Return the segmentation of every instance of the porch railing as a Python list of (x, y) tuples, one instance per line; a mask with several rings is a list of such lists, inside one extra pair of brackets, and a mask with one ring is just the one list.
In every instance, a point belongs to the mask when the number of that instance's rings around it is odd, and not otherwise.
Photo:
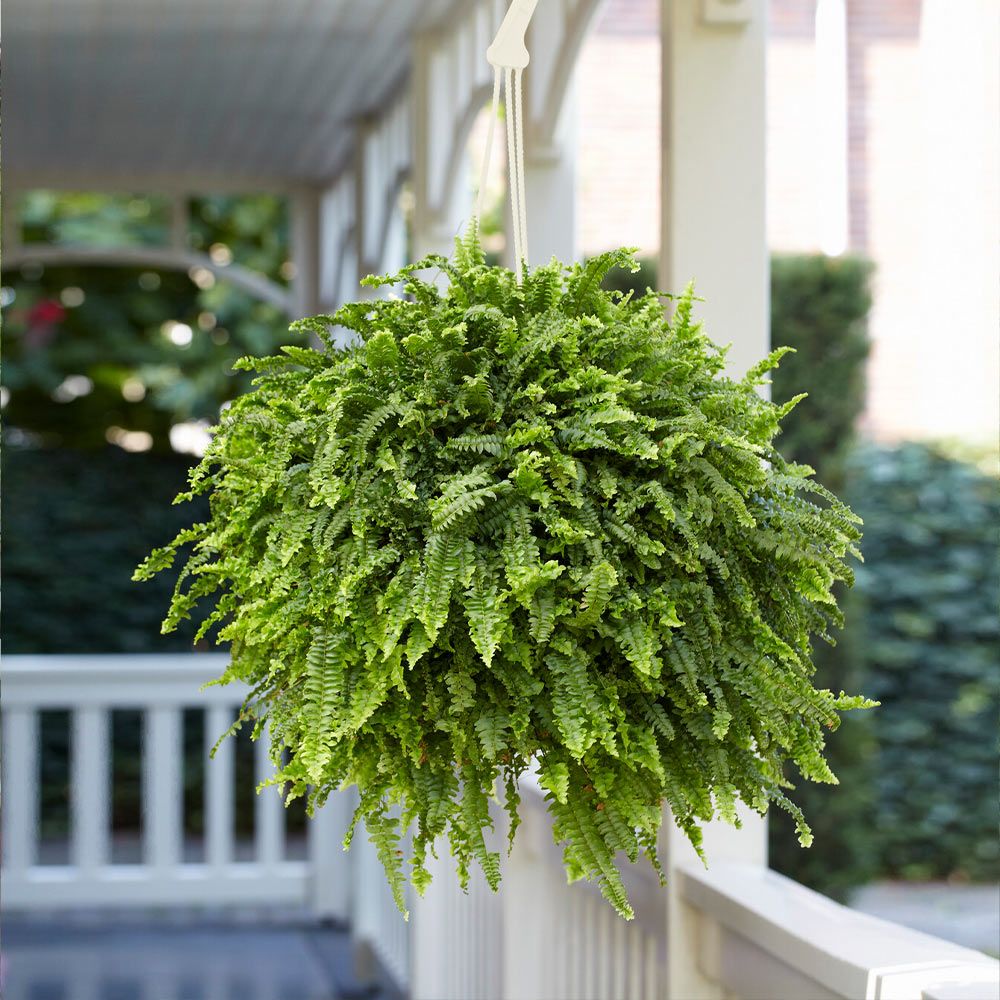
[(765, 867), (721, 862), (708, 869), (687, 863), (674, 870), (674, 877), (680, 879), (683, 903), (677, 918), (694, 923), (698, 944), (683, 996), (784, 1000), (843, 998), (876, 1000), (986, 1000), (1000, 996), (1000, 965), (982, 953), (846, 908)]
[[(238, 688), (198, 688), (221, 672), (225, 657), (198, 654), (142, 656), (7, 656), (3, 664), (3, 791), (4, 902), (7, 909), (136, 904), (280, 903), (305, 905), (318, 915), (349, 919), (363, 973), (366, 957), (377, 957), (413, 999), (605, 1000), (698, 997), (710, 1000), (827, 998), (966, 1000), (1000, 994), (1000, 965), (978, 952), (851, 911), (759, 865), (734, 863), (714, 851), (709, 872), (680, 858), (666, 858), (675, 891), (662, 891), (652, 870), (627, 865), (624, 876), (637, 919), (627, 924), (619, 919), (591, 884), (567, 884), (540, 790), (529, 781), (522, 785), (522, 824), (511, 856), (506, 857), (504, 816), (497, 810), (497, 847), (502, 855), (503, 885), (495, 896), (475, 873), (467, 894), (458, 889), (446, 847), (430, 868), (435, 877), (424, 899), (411, 898), (408, 924), (397, 913), (373, 848), (360, 830), (349, 855), (340, 846), (354, 792), (339, 793), (309, 822), (307, 856), (294, 861), (287, 856), (281, 803), (276, 793), (256, 797), (252, 857), (238, 859), (234, 831), (233, 750), (226, 742), (205, 769), (203, 861), (184, 860), (180, 713), (194, 707), (203, 712), (207, 747), (227, 728), (242, 694)], [(110, 712), (116, 708), (139, 708), (144, 714), (143, 766), (144, 848), (139, 863), (112, 864), (110, 820)], [(71, 723), (69, 864), (45, 864), (39, 853), (39, 712), (68, 709)], [(254, 751), (257, 781), (271, 773), (262, 743)], [(682, 938), (668, 930), (683, 925)]]
[[(137, 656), (5, 656), (3, 663), (3, 819), (4, 906), (44, 908), (80, 905), (277, 903), (309, 905), (322, 915), (347, 917), (348, 867), (339, 842), (343, 819), (338, 799), (307, 824), (307, 859), (290, 860), (286, 848), (283, 806), (276, 791), (258, 795), (254, 802), (254, 839), (250, 860), (237, 859), (234, 813), (234, 748), (231, 739), (223, 742), (214, 758), (205, 762), (203, 861), (185, 860), (183, 846), (184, 819), (182, 721), (185, 708), (202, 711), (206, 748), (211, 748), (233, 720), (243, 695), (238, 686), (199, 688), (220, 674), (227, 658), (212, 654)], [(139, 861), (126, 864), (112, 863), (111, 788), (111, 713), (116, 709), (138, 709), (142, 714), (142, 843)], [(69, 863), (47, 865), (40, 856), (39, 713), (48, 710), (68, 710), (70, 729), (69, 778)], [(259, 782), (274, 772), (263, 739), (255, 745), (254, 779)]]

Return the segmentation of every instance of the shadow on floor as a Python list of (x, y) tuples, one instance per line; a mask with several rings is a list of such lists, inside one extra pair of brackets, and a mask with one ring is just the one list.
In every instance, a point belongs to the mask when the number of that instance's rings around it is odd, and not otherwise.
[(381, 974), (375, 984), (365, 985), (355, 981), (352, 943), (345, 929), (296, 918), (252, 920), (252, 913), (213, 919), (176, 910), (153, 915), (137, 915), (77, 912), (55, 916), (4, 914), (2, 944), (5, 972), (3, 1000), (397, 1000), (398, 993)]

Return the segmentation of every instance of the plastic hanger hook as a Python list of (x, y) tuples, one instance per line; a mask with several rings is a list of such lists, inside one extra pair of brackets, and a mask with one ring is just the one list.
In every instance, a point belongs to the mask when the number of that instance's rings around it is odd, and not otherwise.
[(493, 42), (487, 49), (486, 55), (490, 64), (496, 68), (523, 69), (529, 62), (529, 54), (525, 44), (525, 36), (527, 28), (539, 0), (513, 0), (503, 19)]

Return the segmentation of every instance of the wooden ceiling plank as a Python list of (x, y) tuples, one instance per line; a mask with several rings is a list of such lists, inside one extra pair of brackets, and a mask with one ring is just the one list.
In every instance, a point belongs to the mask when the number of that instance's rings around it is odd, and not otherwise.
[(160, 184), (164, 177), (231, 177), (233, 182), (262, 177), (316, 179), (344, 160), (354, 118), (383, 102), (405, 72), (410, 56), (409, 37), (416, 25), (452, 9), (446, 0), (176, 0), (24, 0), (12, 7), (7, 26), (11, 55), (7, 87), (18, 113), (7, 121), (10, 132), (5, 168), (59, 182), (106, 176), (112, 185), (131, 183), (146, 174)]
[(227, 94), (215, 106), (215, 123), (204, 130), (206, 142), (223, 146), (227, 158), (234, 170), (247, 170), (255, 162), (246, 155), (246, 149), (260, 132), (266, 132), (273, 110), (287, 104), (288, 94), (279, 91), (279, 102), (268, 97), (275, 80), (280, 80), (281, 66), (293, 55), (295, 35), (312, 30), (308, 19), (315, 13), (316, 0), (294, 0), (294, 2), (271, 4), (266, 17), (257, 21), (250, 27), (257, 42), (252, 49), (236, 45), (232, 51), (240, 66), (238, 71), (231, 74)]
[(359, 112), (350, 98), (353, 92), (352, 83), (357, 77), (360, 67), (367, 66), (381, 55), (372, 44), (375, 25), (383, 36), (388, 32), (388, 25), (394, 22), (412, 24), (414, 0), (382, 0), (368, 4), (368, 23), (360, 26), (364, 29), (359, 41), (356, 59), (341, 66), (331, 66), (333, 75), (325, 88), (313, 87), (304, 95), (308, 100), (305, 110), (309, 118), (318, 124), (306, 138), (292, 162), (295, 175), (322, 179), (322, 173), (315, 168), (317, 161), (329, 147), (328, 133), (351, 129), (351, 119)]
[(310, 42), (294, 53), (295, 57), (277, 68), (285, 70), (283, 80), (285, 112), (272, 129), (258, 129), (242, 152), (246, 159), (272, 164), (302, 144), (304, 138), (320, 118), (313, 118), (301, 107), (310, 88), (323, 87), (323, 81), (332, 74), (328, 62), (331, 47), (338, 51), (342, 48), (336, 45), (337, 36), (342, 29), (350, 0), (340, 0), (326, 5), (329, 9), (324, 23), (316, 23), (310, 26), (308, 37)]
[[(400, 66), (407, 63), (410, 50), (409, 37), (413, 30), (417, 12), (411, 5), (406, 16), (399, 16), (394, 31), (384, 28), (378, 33), (371, 33), (364, 57), (345, 83), (343, 102), (354, 117), (371, 111), (377, 106), (372, 99), (373, 77), (383, 74), (391, 79), (398, 76)], [(296, 167), (307, 171), (311, 165), (316, 179), (322, 179), (325, 172), (332, 167), (332, 155), (336, 133), (351, 128), (350, 119), (331, 120), (313, 135), (300, 154)], [(384, 25), (387, 19), (382, 16), (390, 5), (395, 4), (397, 15), (401, 14), (399, 0), (384, 0), (374, 15), (375, 22)]]

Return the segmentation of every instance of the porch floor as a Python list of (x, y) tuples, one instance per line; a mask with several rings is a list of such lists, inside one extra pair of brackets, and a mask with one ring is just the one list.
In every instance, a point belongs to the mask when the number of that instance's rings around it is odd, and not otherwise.
[(4, 914), (2, 933), (5, 1000), (263, 1000), (397, 1000), (398, 993), (386, 976), (379, 974), (374, 984), (362, 984), (355, 978), (353, 948), (345, 929), (321, 924), (301, 914), (265, 912), (250, 907), (243, 912), (214, 915), (175, 909), (137, 914), (75, 911), (57, 915)]

